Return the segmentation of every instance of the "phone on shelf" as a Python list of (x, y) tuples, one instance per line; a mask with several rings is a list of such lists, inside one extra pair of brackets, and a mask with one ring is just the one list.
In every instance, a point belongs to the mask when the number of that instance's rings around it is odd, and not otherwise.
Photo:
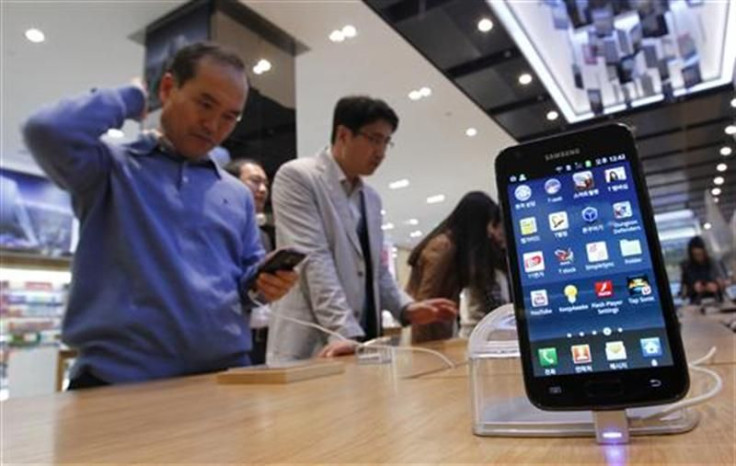
[(290, 248), (284, 248), (276, 251), (259, 267), (258, 273), (266, 273), (273, 274), (279, 271), (291, 271), (306, 258), (306, 254), (297, 250)]
[(508, 255), (525, 386), (530, 401), (540, 409), (561, 410), (615, 409), (672, 402), (683, 397), (689, 388), (688, 371), (677, 319), (654, 221), (654, 217), (633, 137), (624, 125), (610, 125), (510, 147), (501, 152), (494, 163), (508, 244)]

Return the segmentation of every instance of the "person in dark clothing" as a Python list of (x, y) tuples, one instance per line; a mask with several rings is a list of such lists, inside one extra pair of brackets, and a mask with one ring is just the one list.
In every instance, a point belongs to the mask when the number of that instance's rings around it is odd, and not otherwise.
[(691, 239), (688, 244), (688, 259), (684, 261), (681, 265), (682, 274), (681, 279), (681, 295), (687, 298), (693, 303), (698, 303), (704, 298), (714, 298), (722, 302), (725, 285), (723, 274), (716, 261), (710, 258), (706, 249), (704, 241), (701, 237), (697, 236)]
[[(269, 180), (262, 165), (257, 160), (242, 158), (233, 160), (225, 167), (226, 171), (240, 180), (253, 194), (257, 222), (259, 227), (261, 241), (266, 254), (274, 250), (273, 242), (265, 228), (267, 219), (264, 211), (269, 192)], [(268, 334), (268, 324), (270, 313), (270, 306), (264, 304), (250, 309), (250, 325), (253, 345), (250, 354), (250, 359), (253, 364), (264, 364), (266, 360), (266, 354)]]

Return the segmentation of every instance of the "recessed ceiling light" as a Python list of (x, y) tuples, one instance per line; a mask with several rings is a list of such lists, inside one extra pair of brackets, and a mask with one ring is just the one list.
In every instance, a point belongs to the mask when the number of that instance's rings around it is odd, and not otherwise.
[(124, 137), (124, 133), (120, 129), (112, 128), (106, 132), (106, 136), (116, 139), (120, 139)]
[(472, 128), (468, 128), (465, 133), (468, 137), (473, 137), (477, 135), (477, 131), (475, 128), (471, 127)]
[(703, 228), (706, 230), (710, 230), (712, 227), (711, 223), (707, 222), (705, 224), (704, 222)]
[(719, 186), (723, 184), (725, 181), (723, 177), (721, 176), (716, 176), (713, 181), (715, 185)]
[(421, 93), (415, 89), (408, 94), (408, 96), (410, 99), (415, 101), (421, 99), (422, 97)]
[(718, 202), (719, 204), (719, 198), (717, 197), (713, 197), (713, 202), (717, 204)]
[(427, 204), (434, 204), (443, 202), (445, 200), (445, 196), (441, 194), (437, 195), (431, 196), (426, 199)]
[(478, 22), (477, 26), (478, 30), (485, 33), (491, 31), (494, 25), (492, 21), (491, 20), (487, 18), (483, 18)]
[(531, 83), (533, 79), (531, 74), (527, 73), (526, 73), (519, 75), (518, 82), (523, 85), (527, 85)]
[(418, 225), (419, 222), (418, 219), (413, 218), (411, 219), (410, 219), (405, 222), (407, 225), (411, 225), (413, 226)]
[(549, 111), (546, 116), (548, 120), (552, 121), (556, 120), (559, 116), (558, 112), (553, 110), (551, 111)]
[(422, 236), (422, 232), (418, 230), (417, 230), (410, 233), (410, 237), (415, 238), (420, 237)]
[(724, 172), (726, 171), (728, 167), (727, 164), (723, 163), (719, 163), (716, 168), (717, 171), (720, 172)]
[(723, 156), (728, 156), (732, 154), (732, 151), (731, 147), (727, 146), (725, 146), (720, 149), (720, 154)]
[(732, 99), (730, 103), (731, 107), (736, 108), (736, 98)]
[(408, 179), (402, 179), (389, 183), (389, 188), (392, 189), (400, 189), (408, 187), (410, 183)]
[(385, 216), (386, 214), (386, 210), (382, 209), (380, 212), (382, 216)]
[(254, 73), (259, 75), (263, 73), (268, 72), (272, 67), (271, 62), (265, 59), (260, 59), (257, 63), (253, 68)]
[(40, 29), (32, 28), (25, 31), (25, 36), (28, 41), (35, 43), (40, 43), (45, 41), (45, 35)]
[(422, 97), (429, 97), (432, 93), (431, 89), (430, 88), (425, 86), (420, 89), (419, 92)]
[(333, 42), (341, 42), (345, 40), (345, 36), (342, 31), (336, 30), (335, 30), (329, 35), (329, 39)]
[(385, 231), (394, 229), (394, 224), (390, 223), (385, 223), (387, 224), (383, 224), (381, 227), (382, 230)]
[(736, 134), (736, 126), (734, 125), (729, 125), (724, 130), (727, 135), (732, 135)]
[(357, 31), (355, 27), (351, 25), (347, 25), (343, 27), (341, 31), (344, 37), (347, 38), (352, 38), (356, 36), (357, 35)]
[(719, 196), (721, 193), (722, 192), (720, 188), (716, 187), (711, 190), (711, 194), (714, 196)]

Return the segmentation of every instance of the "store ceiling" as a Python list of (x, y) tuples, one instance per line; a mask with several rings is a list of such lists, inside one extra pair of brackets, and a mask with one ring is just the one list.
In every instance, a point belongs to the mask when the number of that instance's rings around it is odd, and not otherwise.
[[(713, 179), (719, 175), (725, 178), (718, 206), (726, 221), (730, 220), (736, 208), (736, 145), (733, 137), (725, 133), (726, 126), (734, 124), (736, 109), (730, 104), (736, 95), (731, 84), (670, 102), (664, 102), (571, 125), (567, 125), (562, 115), (555, 121), (547, 120), (547, 113), (558, 108), (524, 56), (485, 0), (366, 0), (367, 4), (412, 45), (484, 112), (520, 142), (608, 122), (623, 122), (633, 129), (641, 155), (655, 212), (662, 213), (691, 208), (703, 223), (706, 216), (706, 198), (714, 186)], [(493, 21), (493, 28), (487, 33), (479, 31), (477, 24), (482, 17)], [(533, 79), (529, 85), (521, 85), (517, 79), (524, 73), (530, 73)], [(727, 157), (720, 155), (720, 149), (725, 146), (731, 147), (734, 153)], [(720, 162), (729, 165), (725, 173), (717, 172), (716, 167)]]

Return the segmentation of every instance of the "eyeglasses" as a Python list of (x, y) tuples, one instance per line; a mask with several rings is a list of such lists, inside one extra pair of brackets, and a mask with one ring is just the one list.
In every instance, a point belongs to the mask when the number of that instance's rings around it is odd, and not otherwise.
[(391, 139), (391, 137), (383, 137), (379, 135), (366, 133), (362, 131), (357, 131), (356, 134), (362, 136), (368, 140), (373, 146), (379, 148), (384, 147), (389, 149), (394, 147), (394, 143)]

